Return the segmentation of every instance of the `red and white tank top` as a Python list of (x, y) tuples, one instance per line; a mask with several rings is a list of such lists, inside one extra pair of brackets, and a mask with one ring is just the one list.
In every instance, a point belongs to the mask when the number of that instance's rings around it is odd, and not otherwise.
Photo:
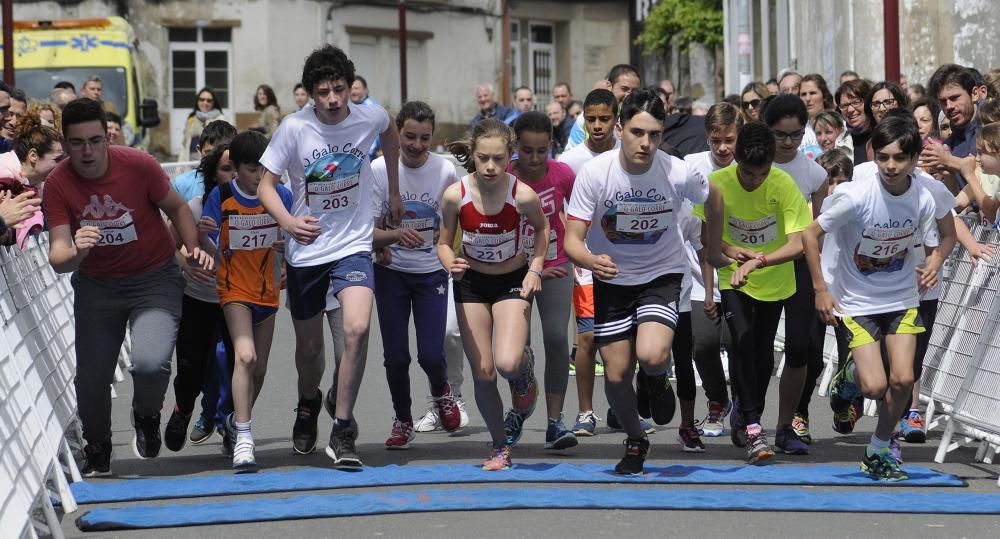
[(462, 199), (459, 214), (459, 220), (462, 231), (462, 250), (465, 257), (484, 263), (501, 263), (517, 256), (519, 249), (519, 232), (521, 216), (517, 210), (515, 195), (518, 182), (514, 176), (507, 174), (508, 180), (506, 201), (498, 213), (486, 216), (475, 208), (467, 175), (461, 179), (461, 187)]

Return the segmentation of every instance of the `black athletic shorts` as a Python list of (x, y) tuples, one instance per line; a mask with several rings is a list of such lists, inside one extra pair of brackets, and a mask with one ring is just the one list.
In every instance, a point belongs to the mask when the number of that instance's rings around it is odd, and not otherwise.
[(636, 285), (616, 285), (594, 278), (594, 336), (595, 342), (602, 343), (613, 342), (630, 338), (638, 325), (647, 322), (657, 322), (676, 330), (682, 278), (682, 274), (674, 273), (660, 276), (647, 283)]
[(518, 269), (505, 274), (495, 275), (478, 272), (470, 269), (465, 272), (461, 280), (453, 280), (454, 299), (456, 303), (480, 303), (491, 304), (510, 299), (521, 299), (522, 284), (527, 272), (527, 264)]

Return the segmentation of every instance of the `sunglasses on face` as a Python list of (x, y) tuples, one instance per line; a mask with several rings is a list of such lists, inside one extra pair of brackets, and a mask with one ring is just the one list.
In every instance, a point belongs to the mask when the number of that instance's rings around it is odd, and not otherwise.
[(741, 101), (742, 108), (747, 109), (757, 109), (762, 101), (761, 99), (754, 99), (749, 101)]

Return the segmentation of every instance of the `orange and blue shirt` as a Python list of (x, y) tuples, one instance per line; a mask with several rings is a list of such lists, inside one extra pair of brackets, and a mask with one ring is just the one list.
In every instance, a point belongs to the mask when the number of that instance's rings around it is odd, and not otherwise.
[[(256, 195), (249, 195), (240, 190), (235, 180), (218, 187), (212, 191), (204, 205), (203, 215), (214, 219), (218, 226), (218, 231), (209, 237), (218, 244), (217, 255), (218, 264), (216, 285), (221, 305), (234, 302), (248, 303), (253, 305), (277, 307), (279, 303), (280, 261), (276, 259), (273, 245), (275, 241), (282, 239), (282, 233), (277, 223), (264, 209)], [(292, 197), (290, 190), (278, 184), (277, 191), (287, 210), (291, 211)]]

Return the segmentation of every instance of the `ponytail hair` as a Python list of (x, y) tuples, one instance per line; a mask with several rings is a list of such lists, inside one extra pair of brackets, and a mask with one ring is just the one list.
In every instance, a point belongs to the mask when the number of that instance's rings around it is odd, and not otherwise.
[(452, 141), (447, 144), (447, 149), (467, 172), (472, 173), (476, 171), (473, 156), (478, 141), (484, 138), (500, 138), (510, 156), (514, 152), (514, 136), (510, 127), (500, 121), (493, 118), (489, 118), (482, 121), (475, 126), (469, 138)]
[(14, 129), (14, 151), (19, 161), (23, 162), (27, 160), (28, 153), (33, 149), (40, 157), (51, 151), (54, 143), (63, 141), (62, 134), (56, 128), (44, 125), (37, 109), (28, 111), (17, 120)]

